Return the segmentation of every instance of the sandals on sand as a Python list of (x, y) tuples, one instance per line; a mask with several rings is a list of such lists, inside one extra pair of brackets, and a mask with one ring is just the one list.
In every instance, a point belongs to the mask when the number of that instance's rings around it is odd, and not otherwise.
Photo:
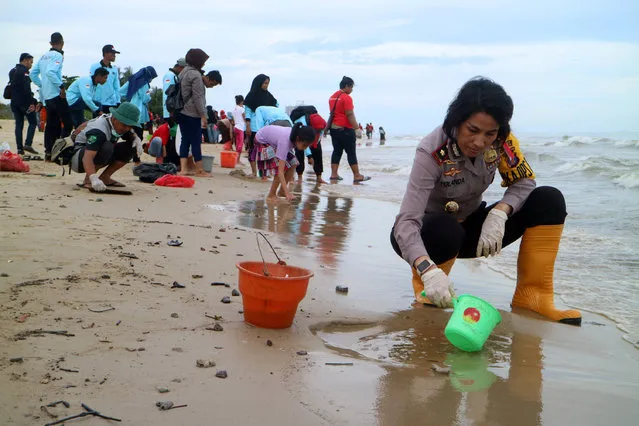
[(41, 156), (37, 155), (23, 155), (22, 158), (22, 160), (27, 161), (43, 161), (43, 159)]
[(365, 182), (363, 181), (368, 181), (372, 178), (369, 176), (364, 176), (363, 178), (359, 179), (354, 179), (354, 183)]
[[(126, 185), (116, 181), (114, 181), (108, 184), (105, 184), (107, 187), (120, 188), (126, 187)], [(85, 188), (89, 189), (91, 188), (90, 184), (78, 183), (77, 186), (81, 188)]]

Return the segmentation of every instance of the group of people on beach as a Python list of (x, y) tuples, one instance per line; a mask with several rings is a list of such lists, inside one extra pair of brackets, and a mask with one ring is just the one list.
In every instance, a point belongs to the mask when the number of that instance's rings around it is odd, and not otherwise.
[[(26, 151), (37, 154), (32, 145), (35, 122), (34, 115), (43, 105), (46, 109), (45, 146), (45, 161), (58, 161), (61, 149), (53, 149), (57, 141), (70, 137), (75, 150), (70, 161), (73, 171), (86, 174), (84, 185), (95, 191), (104, 191), (107, 186), (125, 186), (111, 178), (113, 173), (132, 160), (138, 164), (143, 152), (153, 153), (158, 163), (175, 162), (181, 175), (210, 176), (202, 164), (202, 134), (209, 128), (211, 108), (207, 110), (205, 90), (223, 83), (221, 75), (216, 69), (207, 73), (202, 69), (209, 57), (202, 49), (190, 49), (163, 77), (163, 123), (154, 131), (149, 109), (150, 84), (158, 75), (153, 66), (142, 67), (121, 86), (118, 68), (113, 65), (119, 53), (111, 43), (102, 48), (102, 59), (89, 67), (90, 75), (79, 78), (66, 89), (62, 78), (64, 37), (57, 31), (50, 38), (51, 49), (34, 64), (33, 55), (22, 53), (19, 64), (10, 72), (10, 85), (13, 90), (11, 103), (16, 122), (16, 143), (19, 155)], [(237, 162), (246, 148), (253, 177), (274, 178), (267, 200), (293, 199), (288, 187), (295, 170), (300, 177), (304, 170), (305, 158), (313, 167), (319, 183), (324, 183), (321, 136), (331, 134), (334, 149), (331, 158), (331, 182), (344, 180), (337, 172), (342, 155), (346, 152), (355, 184), (370, 179), (359, 172), (356, 153), (356, 138), (361, 136), (351, 96), (355, 82), (349, 77), (343, 78), (337, 91), (329, 99), (330, 116), (327, 123), (316, 110), (292, 120), (268, 89), (270, 78), (262, 73), (254, 78), (247, 96), (237, 95), (234, 112), (219, 118), (215, 125), (228, 149), (237, 151)], [(179, 87), (179, 109), (167, 104), (171, 87)], [(25, 117), (29, 123), (26, 144), (22, 145), (22, 133)], [(142, 144), (144, 128), (152, 132), (149, 144)], [(30, 87), (32, 80), (39, 89), (39, 99), (35, 99)], [(99, 176), (96, 171), (105, 168)], [(176, 144), (177, 133), (181, 136)]]
[[(536, 312), (552, 320), (570, 324), (581, 324), (580, 311), (557, 309), (554, 304), (553, 270), (566, 216), (566, 204), (561, 191), (552, 187), (536, 187), (535, 176), (510, 128), (514, 102), (500, 85), (481, 76), (465, 83), (449, 107), (442, 124), (420, 142), (402, 203), (390, 235), (392, 247), (412, 268), (412, 282), (417, 302), (449, 308), (455, 296), (449, 274), (456, 259), (496, 255), (506, 246), (521, 238), (517, 269), (518, 280), (511, 306)], [(18, 150), (32, 151), (32, 115), (42, 104), (46, 106), (45, 157), (53, 157), (54, 142), (69, 135), (75, 126), (72, 169), (86, 174), (84, 185), (95, 191), (103, 191), (110, 186), (124, 186), (112, 178), (113, 173), (143, 153), (142, 130), (148, 118), (149, 83), (158, 75), (152, 66), (143, 67), (120, 88), (118, 70), (112, 64), (118, 51), (111, 45), (103, 46), (103, 60), (91, 67), (91, 75), (80, 79), (65, 91), (62, 80), (63, 40), (61, 33), (52, 33), (51, 50), (41, 57), (31, 73), (34, 82), (40, 89), (40, 102), (35, 100), (30, 90), (29, 70), (34, 58), (24, 52), (11, 78)], [(246, 144), (253, 177), (274, 178), (266, 200), (294, 199), (288, 187), (296, 172), (301, 175), (306, 157), (312, 164), (319, 183), (323, 183), (321, 137), (330, 134), (333, 146), (330, 181), (337, 182), (344, 179), (338, 172), (341, 159), (345, 151), (356, 184), (371, 179), (360, 172), (356, 152), (356, 142), (362, 132), (354, 113), (352, 94), (355, 82), (345, 75), (328, 101), (330, 115), (325, 121), (312, 106), (297, 112), (294, 119), (281, 109), (277, 100), (269, 90), (270, 78), (263, 73), (254, 78), (247, 96), (236, 95), (236, 106), (230, 117), (221, 117), (217, 123), (227, 148), (241, 154)], [(223, 83), (219, 71), (204, 72), (203, 68), (209, 57), (202, 49), (190, 49), (164, 77), (164, 128), (158, 136), (164, 148), (179, 125), (181, 141), (178, 151), (181, 174), (209, 175), (202, 167), (202, 131), (208, 123), (204, 89)], [(505, 193), (498, 202), (488, 205), (482, 198), (498, 171)], [(169, 89), (179, 85), (180, 109), (169, 108)], [(30, 124), (25, 146), (17, 137), (25, 116)], [(79, 110), (90, 109), (96, 117), (85, 123), (81, 114), (70, 113)], [(371, 123), (366, 133), (373, 133)]]

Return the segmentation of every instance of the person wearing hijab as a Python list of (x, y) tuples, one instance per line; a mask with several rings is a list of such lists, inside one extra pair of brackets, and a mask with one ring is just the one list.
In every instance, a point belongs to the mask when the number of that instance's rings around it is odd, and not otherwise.
[(245, 98), (244, 102), (246, 125), (246, 135), (248, 136), (247, 147), (249, 154), (249, 159), (253, 176), (257, 178), (257, 169), (255, 143), (254, 142), (256, 133), (260, 128), (255, 118), (255, 113), (258, 107), (265, 106), (279, 106), (278, 102), (274, 96), (267, 90), (270, 83), (270, 77), (264, 74), (259, 74), (253, 80), (250, 91)]
[(149, 120), (149, 112), (148, 105), (151, 99), (150, 92), (150, 82), (157, 77), (156, 71), (152, 66), (148, 66), (141, 69), (131, 76), (127, 82), (120, 88), (120, 96), (135, 105), (140, 110), (139, 121), (139, 126), (134, 127), (134, 131), (141, 140), (143, 139), (143, 130)]
[(195, 175), (202, 177), (212, 176), (203, 169), (201, 148), (202, 140), (202, 129), (207, 127), (207, 118), (205, 84), (202, 77), (203, 73), (202, 69), (209, 57), (202, 49), (190, 49), (185, 56), (187, 65), (179, 74), (182, 98), (184, 102), (184, 107), (177, 116), (177, 121), (179, 125), (181, 134), (180, 155), (181, 175), (191, 174), (187, 169), (187, 163), (190, 149), (192, 153), (196, 168)]

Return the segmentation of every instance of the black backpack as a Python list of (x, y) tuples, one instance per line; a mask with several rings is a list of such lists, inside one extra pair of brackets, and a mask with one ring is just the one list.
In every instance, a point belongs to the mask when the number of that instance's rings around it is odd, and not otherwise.
[(9, 100), (12, 98), (12, 91), (11, 87), (12, 79), (12, 75), (15, 74), (15, 68), (14, 68), (9, 72), (10, 77), (10, 81), (8, 83), (5, 87), (3, 93), (3, 98)]
[(302, 105), (298, 106), (291, 111), (290, 116), (291, 120), (294, 122), (302, 117), (306, 117), (306, 125), (310, 127), (310, 115), (318, 113), (317, 109), (311, 105)]
[(167, 95), (166, 104), (167, 111), (172, 115), (182, 110), (189, 99), (183, 99), (180, 81), (178, 75), (175, 78), (175, 83), (170, 85), (166, 90), (165, 93)]

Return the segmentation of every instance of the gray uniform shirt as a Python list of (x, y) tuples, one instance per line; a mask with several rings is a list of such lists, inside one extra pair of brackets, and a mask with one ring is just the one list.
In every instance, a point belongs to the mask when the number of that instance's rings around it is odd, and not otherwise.
[(95, 129), (101, 131), (111, 143), (115, 143), (119, 138), (114, 137), (112, 134), (112, 126), (110, 120), (111, 114), (105, 114), (88, 121), (86, 126), (76, 137), (74, 142), (76, 150), (82, 147), (87, 145), (87, 132)]
[(439, 126), (421, 141), (417, 148), (415, 157), (406, 191), (398, 214), (395, 221), (394, 235), (405, 260), (412, 266), (417, 258), (428, 255), (421, 237), (423, 218), (425, 214), (446, 213), (446, 204), (454, 200), (458, 207), (457, 212), (449, 212), (461, 222), (479, 207), (483, 194), (493, 181), (497, 170), (501, 173), (503, 187), (508, 187), (500, 201), (512, 206), (514, 212), (518, 211), (536, 185), (534, 173), (523, 156), (516, 138), (511, 133), (505, 141), (498, 141), (482, 155), (475, 158), (474, 163), (462, 153), (456, 142), (448, 139)]

